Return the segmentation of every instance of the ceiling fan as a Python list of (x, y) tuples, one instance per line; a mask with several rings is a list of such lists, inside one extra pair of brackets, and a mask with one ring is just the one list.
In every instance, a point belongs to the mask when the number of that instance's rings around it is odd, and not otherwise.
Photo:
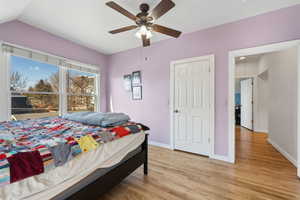
[(152, 31), (153, 31), (167, 35), (177, 38), (181, 35), (181, 32), (167, 27), (156, 24), (153, 22), (158, 19), (165, 14), (174, 7), (175, 7), (175, 3), (170, 0), (161, 0), (161, 2), (153, 9), (151, 13), (148, 12), (150, 8), (148, 4), (144, 3), (140, 5), (141, 12), (135, 15), (126, 10), (116, 3), (112, 1), (107, 2), (106, 5), (134, 21), (136, 25), (127, 26), (125, 27), (110, 31), (111, 34), (115, 34), (135, 29), (139, 28), (139, 31), (135, 34), (139, 38), (143, 40), (143, 47), (150, 46), (150, 39), (152, 36)]

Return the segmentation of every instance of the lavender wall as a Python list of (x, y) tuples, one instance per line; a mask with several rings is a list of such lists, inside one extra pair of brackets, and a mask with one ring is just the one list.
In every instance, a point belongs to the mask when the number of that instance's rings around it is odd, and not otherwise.
[[(110, 56), (109, 61), (109, 78), (108, 83), (109, 89), (108, 100), (108, 108), (113, 107), (114, 111), (120, 111), (128, 113), (133, 119), (144, 123), (152, 128), (150, 139), (154, 141), (169, 144), (170, 131), (169, 126), (169, 71), (170, 61), (186, 58), (211, 54), (215, 54), (216, 58), (215, 81), (216, 90), (215, 99), (215, 153), (221, 155), (227, 155), (228, 151), (228, 111), (227, 107), (228, 89), (228, 52), (233, 50), (297, 39), (300, 39), (300, 24), (298, 20), (300, 17), (300, 6), (294, 6), (236, 22), (184, 35), (178, 39), (171, 39), (153, 44), (148, 48), (138, 48), (123, 52)], [(143, 101), (132, 101), (130, 95), (124, 91), (123, 87), (122, 76), (135, 70), (142, 70), (143, 76)], [(148, 58), (147, 62), (144, 57)]]
[(101, 110), (106, 112), (106, 89), (107, 65), (108, 57), (105, 55), (98, 52), (79, 45), (59, 37), (53, 35), (49, 33), (26, 24), (19, 21), (13, 21), (1, 24), (0, 25), (0, 41), (3, 41), (15, 44), (34, 49), (46, 52), (52, 54), (61, 56), (78, 61), (80, 61), (84, 63), (97, 65), (101, 67), (101, 73), (102, 77), (101, 82)]

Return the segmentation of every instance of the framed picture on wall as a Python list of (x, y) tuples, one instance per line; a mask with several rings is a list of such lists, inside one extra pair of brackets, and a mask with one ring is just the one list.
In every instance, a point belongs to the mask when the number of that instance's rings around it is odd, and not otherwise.
[(142, 86), (133, 86), (132, 89), (132, 99), (135, 100), (142, 100)]
[(140, 86), (142, 84), (141, 75), (141, 71), (136, 71), (132, 73), (132, 86)]
[(132, 88), (132, 82), (131, 84), (132, 79), (131, 81), (132, 77), (132, 75), (130, 74), (126, 74), (128, 75), (124, 75), (124, 85), (125, 91), (130, 92), (131, 92)]

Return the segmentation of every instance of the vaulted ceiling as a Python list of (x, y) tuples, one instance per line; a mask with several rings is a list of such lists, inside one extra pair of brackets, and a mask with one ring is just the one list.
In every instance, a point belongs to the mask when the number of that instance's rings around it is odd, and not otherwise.
[(1, 23), (16, 19), (17, 18), (23, 13), (24, 9), (28, 6), (31, 1), (32, 0), (0, 0), (0, 23)]
[[(109, 0), (0, 0), (0, 23), (16, 19), (82, 45), (99, 51), (103, 53), (110, 54), (136, 47), (141, 46), (141, 41), (134, 36), (135, 31), (130, 31), (115, 35), (108, 34), (108, 31), (116, 28), (133, 24), (133, 22), (104, 5)], [(170, 27), (181, 31), (187, 33), (253, 16), (267, 12), (294, 5), (299, 4), (300, 0), (200, 0), (173, 0), (177, 6), (155, 23)], [(147, 2), (152, 9), (160, 0), (114, 0), (119, 4), (130, 11), (135, 14), (139, 12), (138, 8), (140, 3)], [(151, 41), (154, 42), (169, 38), (156, 32)]]

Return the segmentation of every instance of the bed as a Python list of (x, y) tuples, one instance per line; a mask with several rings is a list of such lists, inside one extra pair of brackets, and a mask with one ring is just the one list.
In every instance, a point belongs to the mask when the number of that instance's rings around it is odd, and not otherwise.
[[(44, 134), (61, 139), (69, 139), (70, 132), (75, 133), (75, 142), (81, 148), (80, 142), (76, 137), (80, 139), (88, 134), (92, 136), (99, 145), (97, 148), (84, 152), (84, 147), (81, 153), (73, 157), (63, 164), (54, 167), (46, 170), (49, 166), (49, 159), (44, 159), (44, 172), (31, 176), (22, 179), (0, 187), (0, 199), (6, 200), (17, 199), (31, 200), (50, 199), (58, 200), (69, 199), (97, 199), (101, 195), (116, 185), (140, 166), (144, 165), (144, 174), (148, 173), (147, 150), (148, 142), (147, 138), (148, 136), (144, 127), (140, 124), (129, 122), (122, 122), (121, 125), (98, 129), (100, 126), (88, 125), (60, 118), (47, 118), (36, 121), (32, 120), (21, 122), (27, 124), (26, 128), (35, 133), (33, 137), (29, 133), (29, 138), (34, 138), (39, 134), (39, 142), (35, 143), (36, 139), (29, 139), (33, 143), (28, 144), (28, 140), (22, 140), (31, 150), (40, 151), (37, 147), (37, 143), (39, 148), (44, 147), (41, 143), (45, 141)], [(125, 135), (121, 132), (122, 138), (119, 133), (114, 132), (116, 128), (124, 127), (129, 130), (128, 126), (134, 127), (135, 126), (140, 128), (132, 132)], [(18, 127), (14, 129), (10, 122), (6, 124), (0, 123), (0, 137), (3, 132), (4, 127), (9, 127), (14, 134), (21, 132)], [(99, 138), (103, 132), (111, 132), (114, 137), (107, 141), (103, 141), (104, 139)], [(18, 155), (22, 152), (27, 152), (23, 148), (15, 149), (21, 151), (12, 156)], [(9, 162), (11, 165), (10, 171), (12, 175), (14, 162)], [(62, 122), (67, 124), (62, 129), (58, 129)], [(57, 162), (54, 152), (52, 166)], [(67, 140), (68, 144), (74, 143), (74, 140)], [(52, 123), (56, 122), (54, 126), (47, 126)], [(0, 145), (2, 153), (4, 145)], [(43, 132), (46, 129), (52, 133)], [(9, 180), (14, 180), (14, 174)], [(78, 148), (71, 153), (77, 152)], [(17, 124), (19, 127), (23, 125)], [(39, 132), (36, 135), (35, 131)], [(41, 152), (40, 155), (45, 155)], [(75, 124), (77, 126), (71, 127)], [(98, 131), (92, 132), (97, 129)]]

